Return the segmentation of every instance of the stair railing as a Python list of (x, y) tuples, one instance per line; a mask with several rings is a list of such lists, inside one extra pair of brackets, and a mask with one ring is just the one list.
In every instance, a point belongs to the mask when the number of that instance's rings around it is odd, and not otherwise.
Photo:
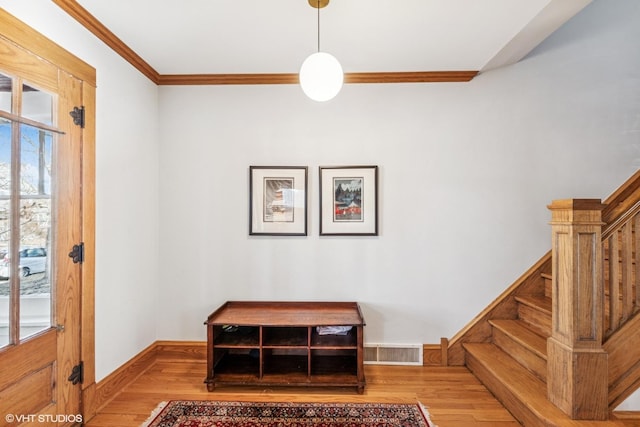
[(640, 263), (637, 259), (638, 253), (640, 234), (636, 232), (640, 224), (640, 202), (637, 202), (623, 215), (614, 222), (606, 226), (603, 232), (602, 252), (604, 256), (603, 275), (605, 298), (604, 316), (605, 340), (612, 335), (640, 310), (640, 294), (637, 290), (636, 277), (640, 277)]
[(547, 397), (573, 419), (607, 420), (609, 408), (614, 407), (640, 384), (638, 353), (635, 349), (640, 342), (640, 336), (635, 331), (639, 324), (640, 298), (635, 279), (640, 277), (640, 261), (636, 259), (640, 245), (640, 205), (640, 170), (601, 204), (598, 199), (574, 199), (554, 201), (549, 207), (552, 213), (552, 335), (547, 341)]

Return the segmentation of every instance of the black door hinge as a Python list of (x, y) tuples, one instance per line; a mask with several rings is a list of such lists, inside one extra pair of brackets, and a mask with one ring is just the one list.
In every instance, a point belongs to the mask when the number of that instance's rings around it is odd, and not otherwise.
[(69, 113), (73, 119), (74, 124), (79, 126), (82, 128), (86, 127), (85, 126), (85, 108), (86, 107), (83, 106), (79, 107), (74, 107), (74, 109), (70, 112)]
[(83, 263), (84, 261), (84, 244), (82, 241), (81, 243), (74, 245), (71, 252), (67, 255), (73, 260), (73, 263)]
[(68, 381), (72, 382), (73, 386), (79, 383), (82, 384), (84, 379), (84, 365), (82, 361), (80, 361), (80, 363), (72, 368), (72, 371), (69, 377), (68, 376)]

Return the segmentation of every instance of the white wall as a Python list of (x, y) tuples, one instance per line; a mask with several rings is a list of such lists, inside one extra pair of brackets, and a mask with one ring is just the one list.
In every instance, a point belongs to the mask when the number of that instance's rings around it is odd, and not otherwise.
[[(97, 377), (103, 378), (156, 339), (205, 340), (204, 318), (218, 305), (229, 299), (296, 300), (355, 300), (361, 302), (367, 322), (366, 341), (434, 343), (452, 336), (550, 248), (547, 204), (555, 198), (606, 197), (637, 169), (640, 163), (640, 59), (638, 52), (640, 5), (633, 0), (597, 0), (518, 65), (480, 75), (467, 84), (348, 85), (336, 99), (324, 105), (307, 100), (296, 86), (156, 87), (47, 0), (0, 0), (1, 6), (97, 68), (97, 244), (96, 311)], [(318, 165), (375, 164), (380, 166), (380, 237), (318, 237)], [(309, 237), (248, 237), (248, 165), (310, 165), (310, 218)]]
[[(347, 85), (334, 101), (321, 105), (307, 100), (297, 86), (160, 87), (161, 191), (160, 204), (162, 277), (158, 339), (205, 339), (204, 319), (224, 300), (353, 300), (361, 302), (367, 323), (364, 341), (394, 343), (434, 343), (457, 332), (550, 248), (549, 204), (553, 199), (581, 197), (605, 198), (637, 170), (640, 121), (638, 89), (640, 58), (637, 54), (640, 11), (635, 1), (597, 1), (520, 64), (478, 76), (469, 83), (386, 85)], [(380, 237), (318, 237), (318, 165), (378, 164), (380, 168)], [(308, 165), (310, 169), (310, 231), (307, 237), (248, 237), (248, 169), (250, 165)]]
[(0, 7), (22, 20), (97, 69), (97, 96), (96, 245), (96, 377), (100, 380), (156, 340), (156, 296), (158, 292), (159, 271), (158, 244), (159, 237), (158, 196), (158, 170), (157, 87), (48, 0), (0, 0)]

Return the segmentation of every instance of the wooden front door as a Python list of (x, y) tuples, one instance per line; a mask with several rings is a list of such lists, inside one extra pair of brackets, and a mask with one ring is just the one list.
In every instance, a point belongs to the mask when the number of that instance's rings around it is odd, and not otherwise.
[(75, 263), (69, 253), (80, 243), (82, 234), (82, 129), (68, 113), (83, 104), (83, 83), (51, 63), (0, 36), (0, 425), (72, 425), (81, 423), (81, 369), (77, 367), (81, 359), (81, 263)]

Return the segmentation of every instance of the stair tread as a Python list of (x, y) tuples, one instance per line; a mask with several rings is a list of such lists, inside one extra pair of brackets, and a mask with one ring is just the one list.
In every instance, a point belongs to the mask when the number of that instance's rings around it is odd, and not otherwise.
[(464, 348), (471, 356), (477, 360), (507, 389), (522, 402), (526, 402), (527, 407), (540, 419), (547, 419), (548, 425), (585, 427), (590, 426), (614, 426), (623, 425), (616, 421), (583, 421), (572, 420), (551, 402), (547, 398), (546, 384), (512, 358), (506, 353), (493, 344), (489, 343), (465, 343)]
[(557, 408), (546, 399), (546, 384), (529, 371), (523, 367), (506, 353), (491, 343), (464, 343), (465, 349), (486, 366), (488, 366), (494, 375), (512, 391), (519, 395), (526, 396), (528, 399), (539, 400), (541, 404), (547, 404)]
[(518, 295), (514, 297), (519, 303), (524, 304), (537, 309), (541, 311), (545, 312), (551, 315), (552, 307), (552, 299), (543, 295)]
[(519, 320), (507, 319), (494, 319), (490, 321), (492, 325), (511, 337), (511, 338), (530, 350), (540, 357), (546, 360), (547, 354), (547, 338), (540, 335), (528, 327), (526, 323)]

